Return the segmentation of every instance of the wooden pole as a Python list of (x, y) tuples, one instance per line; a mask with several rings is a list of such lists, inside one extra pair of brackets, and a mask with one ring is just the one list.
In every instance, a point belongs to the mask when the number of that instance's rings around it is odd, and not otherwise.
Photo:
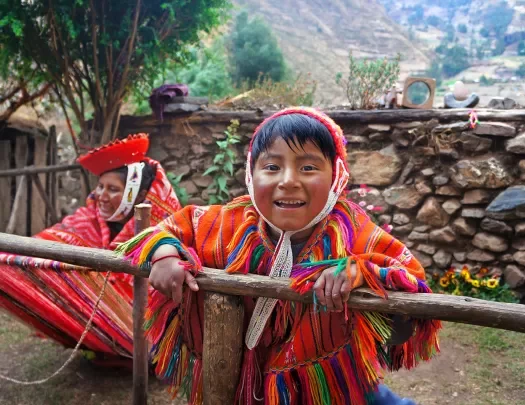
[[(133, 322), (133, 405), (147, 405), (148, 371), (148, 349), (143, 327), (148, 297), (148, 279), (134, 275)], [(139, 233), (150, 226), (151, 208), (151, 204), (139, 204), (135, 206), (135, 234)]]
[(13, 206), (9, 220), (6, 230), (6, 234), (12, 234), (16, 227), (16, 221), (19, 216), (19, 212), (23, 204), (23, 196), (26, 186), (27, 176), (23, 176), (20, 181), (17, 188), (14, 200)]
[(38, 191), (40, 195), (44, 201), (48, 212), (49, 212), (51, 219), (52, 223), (55, 224), (59, 222), (57, 215), (56, 211), (55, 211), (52, 203), (47, 195), (38, 175), (33, 173), (32, 178)]
[(243, 343), (243, 330), (244, 308), (240, 297), (211, 292), (206, 292), (204, 302), (203, 367), (203, 405), (228, 404), (234, 404), (236, 390), (240, 375)]
[[(388, 291), (388, 299), (379, 298), (369, 289), (361, 288), (353, 291), (348, 302), (349, 308), (364, 311), (371, 311), (405, 315), (416, 318), (433, 319), (470, 324), (520, 332), (525, 332), (525, 305), (495, 302), (467, 297), (438, 294), (412, 294), (392, 291)], [(0, 252), (44, 258), (85, 267), (78, 270), (106, 271), (111, 268), (112, 271), (147, 277), (147, 273), (116, 256), (113, 251), (73, 246), (32, 238), (0, 233)], [(197, 278), (199, 288), (205, 291), (211, 291), (229, 295), (258, 296), (310, 303), (314, 302), (311, 293), (300, 295), (289, 287), (290, 279), (279, 279), (256, 275), (229, 274), (217, 269), (204, 268)]]
[(0, 171), (0, 177), (14, 177), (18, 176), (38, 174), (47, 173), (53, 173), (70, 170), (81, 169), (81, 166), (77, 164), (70, 164), (68, 165), (39, 166), (30, 166), (19, 169), (15, 169), (5, 170)]

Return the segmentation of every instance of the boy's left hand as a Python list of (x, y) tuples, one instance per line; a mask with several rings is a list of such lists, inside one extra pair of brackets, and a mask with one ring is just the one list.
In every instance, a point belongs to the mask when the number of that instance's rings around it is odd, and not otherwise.
[(343, 305), (348, 299), (352, 290), (363, 285), (363, 277), (359, 277), (357, 273), (359, 271), (355, 263), (351, 263), (351, 274), (349, 278), (346, 271), (342, 271), (335, 277), (336, 267), (332, 267), (325, 270), (321, 273), (314, 285), (313, 289), (318, 301), (321, 305), (326, 306), (328, 310), (338, 312), (343, 310)]

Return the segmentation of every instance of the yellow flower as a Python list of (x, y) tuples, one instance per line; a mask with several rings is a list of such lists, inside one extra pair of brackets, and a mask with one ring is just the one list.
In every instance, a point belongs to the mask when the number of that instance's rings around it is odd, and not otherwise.
[(463, 269), (460, 274), (462, 278), (468, 281), (471, 279), (470, 274), (468, 270), (469, 269), (464, 268)]
[(499, 280), (497, 279), (489, 279), (487, 282), (487, 287), (492, 289), (496, 288), (499, 284)]
[(486, 268), (484, 267), (480, 269), (478, 274), (483, 275), (485, 275), (490, 271)]
[(487, 281), (486, 280), (482, 280), (480, 284), (480, 285), (484, 287), (487, 286)]
[(443, 276), (440, 280), (440, 286), (444, 288), (448, 287), (450, 282), (449, 282), (448, 278), (444, 277)]
[(480, 281), (478, 280), (471, 280), (470, 283), (473, 287), (478, 288), (480, 287)]

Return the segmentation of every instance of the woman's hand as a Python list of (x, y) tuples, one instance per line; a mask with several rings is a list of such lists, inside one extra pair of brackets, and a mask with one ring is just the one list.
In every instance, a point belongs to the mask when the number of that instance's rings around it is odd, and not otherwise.
[(185, 282), (192, 291), (198, 291), (199, 288), (195, 279), (189, 271), (185, 270), (181, 262), (183, 260), (178, 257), (167, 257), (170, 256), (178, 256), (177, 250), (174, 246), (162, 245), (155, 253), (152, 258), (153, 265), (150, 274), (149, 279), (151, 286), (173, 300), (175, 304), (179, 304), (182, 300), (182, 289)]
[(352, 262), (350, 269), (350, 276), (347, 271), (341, 271), (336, 277), (336, 267), (332, 267), (325, 270), (321, 273), (314, 285), (313, 289), (318, 301), (321, 305), (326, 306), (328, 310), (338, 312), (343, 310), (343, 305), (349, 298), (350, 294), (353, 289), (361, 287), (363, 284), (363, 277), (356, 265)]

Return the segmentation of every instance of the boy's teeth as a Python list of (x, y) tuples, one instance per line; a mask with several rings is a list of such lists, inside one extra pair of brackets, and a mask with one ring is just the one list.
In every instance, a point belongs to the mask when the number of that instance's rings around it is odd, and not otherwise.
[(280, 200), (276, 202), (279, 202), (277, 203), (284, 204), (301, 204), (304, 202), (302, 201), (297, 200), (285, 201)]

